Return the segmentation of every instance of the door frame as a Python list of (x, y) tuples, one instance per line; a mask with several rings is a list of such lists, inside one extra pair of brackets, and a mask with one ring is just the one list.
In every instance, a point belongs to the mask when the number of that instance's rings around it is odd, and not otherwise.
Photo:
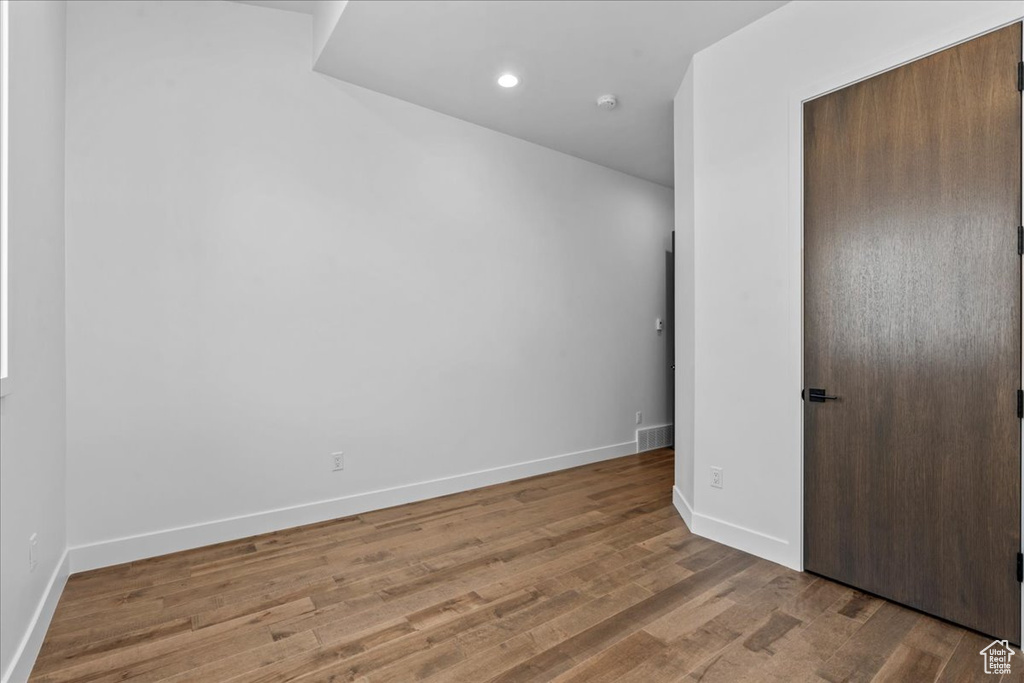
[[(804, 436), (805, 432), (803, 402), (799, 397), (803, 388), (804, 306), (804, 185), (803, 168), (804, 154), (803, 105), (808, 101), (994, 31), (1024, 20), (1024, 10), (1009, 14), (1003, 7), (978, 14), (960, 25), (915, 43), (892, 54), (870, 60), (853, 69), (847, 69), (824, 75), (816, 81), (791, 92), (789, 98), (789, 197), (788, 237), (790, 310), (797, 313), (790, 318), (791, 386), (787, 391), (794, 402), (800, 401), (798, 429), (800, 484), (799, 506), (798, 571), (804, 571), (805, 516), (804, 505)], [(1022, 539), (1024, 539), (1024, 452), (1020, 458), (1022, 474), (1020, 522)], [(1022, 153), (1022, 214), (1024, 218), (1024, 153)], [(1021, 587), (1021, 617), (1024, 624), (1024, 583)], [(1022, 106), (1022, 144), (1024, 144), (1024, 106)], [(1022, 446), (1024, 451), (1024, 420), (1021, 424)], [(1022, 380), (1024, 384), (1024, 352), (1022, 352)], [(1024, 326), (1022, 326), (1022, 350), (1024, 350)], [(1024, 288), (1024, 268), (1022, 268), (1022, 288)]]

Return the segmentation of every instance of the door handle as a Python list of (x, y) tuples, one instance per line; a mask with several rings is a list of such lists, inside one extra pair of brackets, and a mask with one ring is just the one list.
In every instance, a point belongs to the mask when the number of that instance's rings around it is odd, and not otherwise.
[(827, 394), (825, 389), (811, 388), (808, 391), (808, 400), (811, 402), (824, 402), (828, 400), (838, 400), (839, 396), (829, 395)]

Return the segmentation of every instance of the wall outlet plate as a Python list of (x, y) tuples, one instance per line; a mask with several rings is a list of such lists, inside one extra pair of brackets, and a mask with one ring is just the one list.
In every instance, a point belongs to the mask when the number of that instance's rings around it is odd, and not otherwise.
[(643, 415), (642, 411), (637, 411), (636, 413), (636, 417), (635, 417), (637, 425), (641, 424), (643, 419)]
[(340, 471), (344, 470), (344, 452), (335, 452), (331, 454), (332, 470), (335, 471)]
[(723, 470), (719, 467), (711, 467), (711, 487), (722, 489), (724, 484)]

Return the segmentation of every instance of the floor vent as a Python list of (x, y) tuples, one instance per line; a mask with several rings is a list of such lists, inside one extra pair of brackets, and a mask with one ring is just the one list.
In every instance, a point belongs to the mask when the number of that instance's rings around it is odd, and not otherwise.
[(666, 425), (637, 430), (636, 434), (637, 438), (637, 453), (661, 448), (673, 446), (673, 425)]

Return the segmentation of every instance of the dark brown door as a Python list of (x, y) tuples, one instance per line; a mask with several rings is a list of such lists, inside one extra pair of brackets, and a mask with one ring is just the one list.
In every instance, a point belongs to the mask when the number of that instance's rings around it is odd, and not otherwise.
[(806, 569), (991, 635), (1020, 642), (1020, 585), (1015, 576), (1020, 543), (1020, 428), (1016, 394), (1021, 385), (1021, 259), (1017, 252), (1017, 227), (1021, 221), (1021, 96), (1017, 88), (1017, 66), (1021, 58), (1021, 27), (1018, 23), (804, 104), (805, 203), (804, 387), (821, 389), (838, 400), (805, 401), (805, 565)]

